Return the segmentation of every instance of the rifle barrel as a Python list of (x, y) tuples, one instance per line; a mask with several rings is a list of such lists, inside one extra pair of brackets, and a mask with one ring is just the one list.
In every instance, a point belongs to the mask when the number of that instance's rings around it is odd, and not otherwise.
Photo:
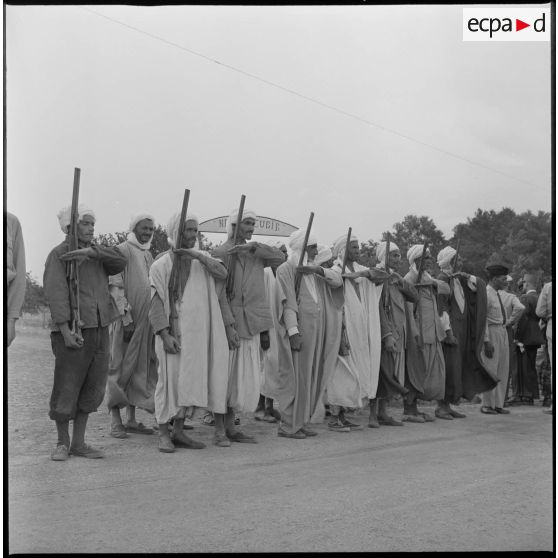
[(352, 229), (353, 228), (349, 227), (345, 246), (345, 250), (342, 267), (342, 275), (343, 273), (344, 275), (347, 262), (350, 243), (350, 241), (352, 233)]
[[(304, 261), (304, 257), (306, 252), (308, 240), (310, 235), (311, 228), (313, 223), (314, 213), (311, 211), (307, 227), (303, 244), (302, 249), (299, 260), (299, 267), (303, 265)], [(302, 276), (300, 272), (297, 271), (295, 278), (295, 291), (297, 298), (299, 293)]]

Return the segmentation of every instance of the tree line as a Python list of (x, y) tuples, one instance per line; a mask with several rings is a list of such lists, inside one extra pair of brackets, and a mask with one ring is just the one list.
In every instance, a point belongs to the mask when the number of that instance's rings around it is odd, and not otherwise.
[[(446, 245), (456, 246), (459, 239), (460, 253), (464, 261), (464, 271), (486, 279), (485, 267), (488, 259), (497, 255), (510, 266), (510, 274), (515, 282), (526, 272), (539, 274), (541, 284), (552, 279), (552, 213), (542, 211), (517, 213), (510, 208), (504, 208), (499, 212), (478, 209), (472, 217), (454, 227), (452, 237), (447, 239), (437, 227), (432, 219), (426, 216), (407, 215), (401, 221), (394, 224), (390, 233), (392, 241), (398, 245), (405, 260), (407, 249), (414, 244), (421, 244), (427, 240), (434, 256)], [(37, 314), (45, 304), (42, 288), (28, 273), (26, 297), (22, 311)], [(155, 229), (150, 250), (154, 258), (159, 254), (169, 249), (166, 230), (159, 224)], [(376, 264), (375, 251), (378, 241), (371, 239), (361, 243), (361, 265), (372, 266)], [(127, 232), (116, 232), (97, 235), (95, 239), (97, 243), (109, 246), (117, 245), (126, 239)], [(210, 250), (216, 246), (200, 233), (200, 242), (203, 249)], [(386, 240), (387, 230), (379, 240)]]

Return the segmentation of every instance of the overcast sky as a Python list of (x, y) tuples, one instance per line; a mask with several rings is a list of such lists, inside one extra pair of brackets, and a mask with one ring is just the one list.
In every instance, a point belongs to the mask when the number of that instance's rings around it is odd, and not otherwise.
[(63, 237), (56, 218), (57, 211), (71, 202), (73, 167), (81, 167), (81, 200), (97, 211), (96, 233), (126, 230), (132, 213), (147, 209), (165, 226), (172, 212), (179, 210), (185, 187), (191, 189), (190, 208), (202, 220), (230, 213), (244, 193), (247, 208), (304, 228), (310, 211), (315, 211), (314, 232), (327, 245), (351, 227), (360, 240), (375, 239), (408, 214), (429, 215), (448, 238), (456, 224), (472, 217), (476, 209), (550, 210), (550, 42), (462, 42), (462, 6), (291, 6), (252, 7), (194, 6), (148, 7), (118, 6), (6, 6), (7, 108), (7, 209), (20, 217), (26, 246), (27, 268), (41, 283), (46, 255)]

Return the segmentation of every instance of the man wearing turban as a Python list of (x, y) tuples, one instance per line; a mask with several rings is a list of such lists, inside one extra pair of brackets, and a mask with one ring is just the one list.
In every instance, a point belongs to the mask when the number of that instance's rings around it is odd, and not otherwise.
[[(339, 272), (324, 268), (315, 262), (318, 251), (317, 239), (311, 234), (304, 247), (305, 230), (299, 230), (290, 235), (288, 244), (289, 258), (277, 270), (277, 298), (278, 316), (277, 335), (279, 351), (279, 380), (278, 399), (281, 418), (278, 436), (287, 438), (300, 439), (316, 435), (315, 431), (308, 427), (308, 423), (323, 420), (325, 412), (323, 398), (329, 377), (333, 370), (341, 333), (341, 316), (342, 300), (333, 294), (343, 283)], [(327, 253), (322, 252), (322, 256), (327, 257)], [(296, 285), (299, 280), (298, 293)]]
[[(70, 242), (69, 231), (71, 207), (63, 208), (58, 215), (60, 226), (66, 236), (65, 240), (51, 251), (46, 260), (43, 280), (45, 296), (50, 308), (52, 325), (51, 344), (55, 359), (54, 382), (50, 403), (49, 417), (57, 424), (58, 443), (51, 455), (51, 460), (64, 461), (71, 455), (88, 458), (103, 458), (103, 452), (86, 444), (84, 438), (89, 413), (95, 412), (102, 401), (106, 385), (109, 360), (109, 338), (108, 327), (119, 315), (115, 302), (109, 293), (108, 276), (120, 273), (126, 265), (126, 258), (117, 247), (104, 247), (93, 243), (95, 220), (94, 211), (82, 204), (78, 208), (77, 234), (78, 246), (76, 250), (69, 251)], [(67, 277), (67, 262), (75, 262), (79, 276), (78, 290), (74, 293), (80, 312), (79, 323), (73, 323), (73, 309), (70, 304), (70, 287)], [(69, 420), (74, 420), (71, 442), (69, 432)]]
[[(331, 430), (344, 432), (362, 428), (362, 426), (351, 422), (345, 416), (346, 408), (360, 408), (364, 404), (370, 407), (369, 427), (378, 427), (376, 391), (378, 383), (381, 355), (380, 299), (383, 282), (387, 276), (386, 272), (360, 265), (357, 261), (360, 255), (359, 242), (355, 236), (351, 236), (346, 260), (347, 268), (343, 283), (344, 301), (343, 311), (346, 336), (348, 347), (340, 350), (336, 360), (335, 370), (327, 386), (327, 398), (330, 405), (331, 419), (327, 427)], [(333, 251), (335, 261), (332, 269), (341, 274), (345, 255), (347, 236), (343, 235), (335, 241)]]
[(399, 248), (394, 242), (390, 242), (390, 251), (387, 255), (387, 242), (380, 242), (376, 249), (376, 258), (378, 267), (387, 270), (390, 276), (384, 285), (380, 302), (380, 314), (382, 341), (382, 347), (379, 379), (377, 392), (378, 406), (378, 421), (379, 425), (403, 426), (402, 422), (396, 420), (388, 414), (387, 405), (389, 400), (406, 394), (408, 391), (405, 387), (406, 349), (416, 333), (416, 329), (412, 328), (412, 315), (408, 315), (409, 311), (406, 302), (414, 303), (418, 302), (418, 294), (415, 288), (396, 272), (401, 264), (401, 254)]
[[(237, 223), (238, 210), (234, 209), (227, 221), (227, 240), (214, 250), (214, 256), (223, 261), (232, 277), (232, 291), (226, 303), (233, 321), (226, 324), (227, 337), (229, 341), (229, 375), (227, 409), (225, 429), (229, 440), (244, 443), (256, 443), (255, 439), (236, 429), (234, 424), (235, 412), (254, 412), (257, 406), (260, 394), (260, 333), (268, 331), (274, 327), (273, 321), (265, 289), (264, 268), (270, 266), (278, 266), (286, 259), (280, 249), (263, 243), (251, 241), (257, 217), (253, 210), (244, 210), (241, 223)], [(234, 245), (235, 231), (238, 226), (237, 243)]]
[[(274, 407), (274, 402), (277, 398), (278, 383), (278, 346), (276, 328), (278, 321), (279, 310), (276, 303), (276, 290), (278, 286), (276, 276), (277, 266), (269, 266), (264, 268), (265, 291), (269, 301), (274, 327), (268, 331), (260, 333), (261, 382), (260, 397), (254, 416), (255, 420), (274, 423), (280, 420), (280, 413)], [(287, 249), (284, 240), (272, 240), (265, 243), (270, 246), (278, 248), (287, 256)]]
[[(225, 325), (229, 320), (223, 315), (219, 295), (222, 290), (218, 285), (227, 277), (226, 269), (222, 263), (197, 247), (198, 218), (191, 214), (187, 214), (181, 239), (179, 235), (180, 212), (170, 218), (167, 231), (171, 249), (156, 259), (150, 269), (151, 301), (149, 317), (153, 330), (156, 334), (155, 348), (158, 360), (158, 377), (154, 397), (155, 416), (159, 426), (159, 452), (172, 453), (177, 448), (202, 449), (206, 445), (186, 435), (183, 430), (187, 407), (205, 407), (215, 415), (215, 445), (223, 447), (231, 446), (224, 429), (224, 418), (227, 410), (228, 348)], [(172, 435), (168, 427), (172, 420)]]
[[(445, 364), (441, 340), (445, 338), (445, 331), (439, 316), (436, 297), (450, 292), (449, 287), (446, 283), (433, 278), (429, 273), (432, 263), (432, 259), (429, 248), (425, 252), (422, 243), (410, 247), (407, 253), (410, 268), (404, 279), (416, 287), (419, 298), (413, 309), (418, 330), (419, 344), (419, 350), (418, 354), (422, 353), (424, 367), (407, 366), (407, 378), (406, 382), (410, 391), (404, 402), (404, 413), (403, 420), (410, 422), (433, 422), (434, 417), (424, 412), (420, 412), (417, 407), (417, 398), (429, 401), (443, 399), (445, 390)], [(423, 258), (422, 267), (423, 271), (419, 281), (418, 272)]]
[(457, 405), (462, 396), (471, 401), (476, 394), (493, 388), (496, 384), (495, 380), (485, 369), (481, 361), (481, 354), (486, 324), (486, 284), (482, 279), (461, 271), (462, 260), (453, 247), (447, 246), (440, 251), (437, 257), (437, 262), (441, 271), (438, 279), (448, 284), (451, 293), (447, 295), (441, 294), (438, 298), (440, 312), (445, 330), (451, 332), (451, 336), (446, 335), (442, 343), (446, 369), (445, 394), (443, 399), (439, 400), (435, 414), (439, 418), (450, 420), (466, 417), (465, 415), (451, 408), (450, 404)]
[[(500, 291), (504, 290), (506, 286), (506, 278), (509, 271), (508, 266), (496, 260), (488, 264), (486, 268), (489, 280), (486, 290), (487, 298), (486, 328), (484, 339), (484, 348), (481, 356), (481, 360), (484, 367), (494, 378), (499, 383), (492, 389), (482, 392), (482, 401), (481, 412), (485, 414), (509, 414), (509, 410), (503, 408), (508, 385), (509, 367), (509, 349), (507, 327), (508, 322), (517, 320), (517, 315), (507, 316)], [(524, 310), (518, 308), (517, 313)]]
[[(137, 422), (135, 416), (135, 407), (154, 413), (153, 397), (157, 380), (157, 360), (154, 348), (154, 334), (149, 321), (149, 310), (151, 299), (149, 272), (153, 259), (150, 250), (155, 223), (154, 217), (145, 211), (132, 216), (126, 241), (117, 246), (126, 257), (127, 263), (125, 270), (119, 274), (109, 278), (110, 291), (120, 312), (120, 318), (110, 326), (110, 359), (106, 398), (108, 408), (112, 415), (110, 433), (114, 438), (126, 438), (129, 432), (145, 434), (153, 434), (153, 429)], [(125, 407), (127, 417), (126, 424), (122, 423), (120, 410)]]

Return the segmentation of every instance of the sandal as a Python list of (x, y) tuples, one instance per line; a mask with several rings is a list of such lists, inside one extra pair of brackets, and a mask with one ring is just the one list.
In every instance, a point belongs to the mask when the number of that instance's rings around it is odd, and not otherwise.
[(115, 423), (117, 424), (111, 424), (110, 431), (110, 436), (115, 437), (113, 438), (123, 439), (128, 437), (128, 435), (125, 428), (123, 424), (119, 423)]

